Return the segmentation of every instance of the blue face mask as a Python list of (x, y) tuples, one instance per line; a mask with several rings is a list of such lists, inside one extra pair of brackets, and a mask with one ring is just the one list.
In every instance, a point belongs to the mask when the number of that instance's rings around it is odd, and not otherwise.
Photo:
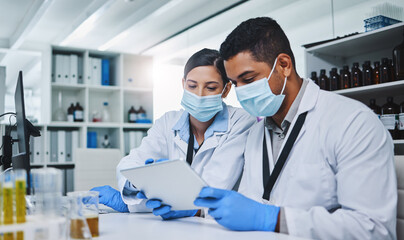
[(199, 96), (188, 91), (184, 89), (183, 97), (181, 101), (181, 105), (183, 106), (185, 110), (200, 122), (206, 122), (213, 118), (217, 113), (223, 109), (222, 102), (222, 95), (225, 87), (222, 92), (222, 93), (215, 95), (203, 96)]
[(279, 109), (285, 97), (283, 94), (286, 84), (287, 79), (285, 76), (285, 81), (281, 92), (279, 95), (275, 95), (271, 90), (268, 82), (274, 70), (276, 65), (277, 60), (276, 58), (273, 67), (268, 77), (269, 78), (263, 78), (252, 83), (243, 86), (237, 87), (235, 89), (238, 100), (244, 109), (252, 115), (256, 117), (261, 117), (259, 116), (268, 117), (275, 115)]

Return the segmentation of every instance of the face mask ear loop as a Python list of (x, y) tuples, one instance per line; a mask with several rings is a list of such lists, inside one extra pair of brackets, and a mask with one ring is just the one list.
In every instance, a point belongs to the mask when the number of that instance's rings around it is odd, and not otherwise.
[(226, 88), (228, 84), (227, 82), (224, 86), (224, 87), (221, 93), (221, 97), (223, 98), (223, 93), (224, 93)]
[(284, 84), (281, 92), (280, 95), (282, 95), (286, 85), (287, 79), (287, 77), (285, 77)]
[(268, 81), (269, 80), (276, 66), (277, 60), (277, 58), (276, 58), (271, 71), (268, 77)]

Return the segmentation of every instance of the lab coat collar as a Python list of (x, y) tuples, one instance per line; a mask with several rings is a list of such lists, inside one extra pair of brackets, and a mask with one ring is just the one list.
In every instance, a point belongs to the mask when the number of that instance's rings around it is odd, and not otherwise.
[[(308, 79), (303, 79), (303, 81), (308, 81), (305, 91), (299, 106), (298, 109), (297, 113), (294, 118), (290, 127), (293, 128), (296, 122), (299, 115), (305, 112), (309, 112), (308, 115), (309, 118), (310, 112), (315, 106), (316, 105), (319, 93), (319, 87), (312, 81)], [(295, 144), (299, 141), (300, 138), (304, 135), (306, 128), (306, 122), (302, 127), (298, 136), (296, 139)], [(278, 158), (282, 151), (286, 142), (287, 141), (283, 141), (281, 148), (277, 157)], [(285, 139), (288, 139), (291, 132), (291, 129), (287, 134)]]
[[(215, 134), (213, 133), (219, 132), (223, 133), (228, 131), (229, 114), (227, 105), (224, 103), (222, 103), (223, 108), (222, 111), (218, 112), (216, 115), (214, 120), (210, 126), (209, 126), (204, 135), (205, 141)], [(184, 142), (188, 143), (189, 137), (189, 113), (186, 111), (184, 111), (180, 118), (177, 122), (172, 129), (173, 130), (177, 132), (177, 133)], [(194, 141), (194, 149), (200, 148), (197, 142), (197, 141)]]
[(311, 111), (315, 106), (316, 105), (320, 89), (319, 90), (319, 86), (309, 79), (303, 79), (303, 81), (308, 81), (308, 84), (305, 91), (298, 109), (298, 111), (295, 118), (302, 113)]
[[(229, 127), (229, 111), (227, 105), (223, 102), (223, 107), (222, 111), (218, 112), (214, 120), (211, 124), (206, 131), (204, 136), (205, 140), (201, 148), (198, 152), (206, 150), (218, 146), (218, 141), (216, 135), (221, 135), (228, 131)], [(175, 134), (174, 140), (179, 147), (185, 152), (187, 151), (187, 146), (189, 138), (189, 113), (185, 110), (179, 119), (172, 129)], [(194, 149), (198, 149), (200, 144), (194, 139)]]

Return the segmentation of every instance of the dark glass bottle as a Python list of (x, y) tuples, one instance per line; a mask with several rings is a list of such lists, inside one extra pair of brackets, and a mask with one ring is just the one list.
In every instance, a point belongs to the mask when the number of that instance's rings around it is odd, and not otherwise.
[(363, 74), (363, 79), (364, 85), (369, 85), (373, 84), (373, 69), (371, 68), (370, 61), (365, 61), (365, 64), (364, 62), (362, 70)]
[(352, 64), (354, 65), (353, 66), (351, 72), (351, 87), (356, 87), (363, 86), (362, 72), (359, 68), (359, 64), (360, 63), (356, 62)]
[(393, 65), (393, 61), (392, 59), (388, 59), (389, 75), (389, 76), (391, 80), (392, 81), (396, 81), (395, 72), (395, 66)]
[(137, 112), (132, 105), (130, 109), (128, 112), (128, 122), (130, 123), (134, 123), (136, 122)]
[(388, 58), (382, 58), (382, 64), (380, 66), (380, 83), (384, 83), (389, 82), (391, 81), (390, 76), (390, 70), (388, 64)]
[[(404, 36), (401, 44), (397, 46), (393, 49), (393, 59), (395, 70), (395, 74), (396, 80), (404, 80)], [(403, 32), (403, 37), (404, 35), (404, 30)]]
[(400, 139), (404, 139), (404, 100), (400, 105), (400, 110), (398, 126), (399, 134), (400, 135)]
[(351, 87), (350, 83), (351, 79), (351, 75), (349, 71), (349, 66), (345, 65), (344, 67), (343, 65), (343, 68), (341, 72), (341, 85), (340, 89), (346, 89)]
[(317, 74), (318, 73), (314, 71), (312, 72), (311, 73), (311, 80), (312, 80), (318, 85), (319, 84)]
[(67, 118), (69, 122), (73, 122), (74, 120), (74, 112), (75, 108), (73, 103), (71, 103), (71, 104), (67, 111), (68, 112), (67, 117)]
[(329, 84), (328, 86), (329, 81), (328, 77), (326, 75), (326, 71), (325, 69), (321, 69), (320, 72), (319, 81), (319, 85), (321, 89), (325, 90), (329, 90)]
[(399, 112), (399, 106), (393, 102), (393, 97), (388, 97), (387, 99), (387, 103), (382, 106), (381, 112), (381, 116), (380, 118), (382, 122), (385, 127), (390, 133), (393, 139), (397, 139), (398, 137), (398, 126), (397, 121), (396, 119)]
[(373, 110), (374, 113), (380, 118), (381, 111), (381, 107), (377, 105), (376, 104), (376, 100), (374, 99), (370, 99), (370, 105), (368, 107)]
[(141, 105), (137, 112), (137, 119), (140, 120), (145, 120), (147, 118), (146, 113), (146, 112), (143, 108)]
[(340, 85), (340, 76), (337, 71), (337, 68), (332, 68), (330, 72), (329, 84), (330, 88), (331, 91), (336, 90), (338, 90)]
[(77, 122), (83, 122), (84, 118), (83, 107), (78, 103), (80, 102), (77, 102), (74, 110), (74, 121)]
[(379, 84), (380, 82), (380, 63), (381, 62), (377, 61), (375, 62), (374, 63), (373, 76), (373, 80), (374, 84)]

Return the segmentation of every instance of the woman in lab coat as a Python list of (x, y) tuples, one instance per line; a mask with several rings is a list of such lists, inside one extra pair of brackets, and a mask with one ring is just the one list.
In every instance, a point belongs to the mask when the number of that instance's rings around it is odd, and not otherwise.
[[(185, 159), (191, 163), (191, 167), (211, 186), (227, 189), (232, 189), (239, 178), (244, 164), (243, 156), (244, 146), (250, 126), (254, 123), (255, 119), (242, 109), (229, 106), (222, 101), (228, 94), (231, 88), (224, 69), (223, 63), (219, 58), (218, 50), (204, 49), (191, 56), (185, 66), (182, 82), (184, 90), (181, 104), (185, 110), (168, 112), (156, 121), (138, 148), (131, 150), (130, 154), (122, 159), (117, 167), (118, 187), (124, 201), (127, 205), (130, 212), (138, 212), (151, 211), (145, 205), (147, 200), (139, 198), (137, 191), (120, 172), (123, 169), (144, 165), (146, 159)], [(100, 190), (100, 202), (115, 208), (109, 201), (111, 197), (104, 190)], [(163, 219), (181, 217), (185, 215), (171, 214), (163, 214)], [(193, 146), (188, 148), (189, 139), (193, 140)], [(155, 211), (155, 215), (162, 215)], [(190, 128), (192, 131), (190, 136)]]

